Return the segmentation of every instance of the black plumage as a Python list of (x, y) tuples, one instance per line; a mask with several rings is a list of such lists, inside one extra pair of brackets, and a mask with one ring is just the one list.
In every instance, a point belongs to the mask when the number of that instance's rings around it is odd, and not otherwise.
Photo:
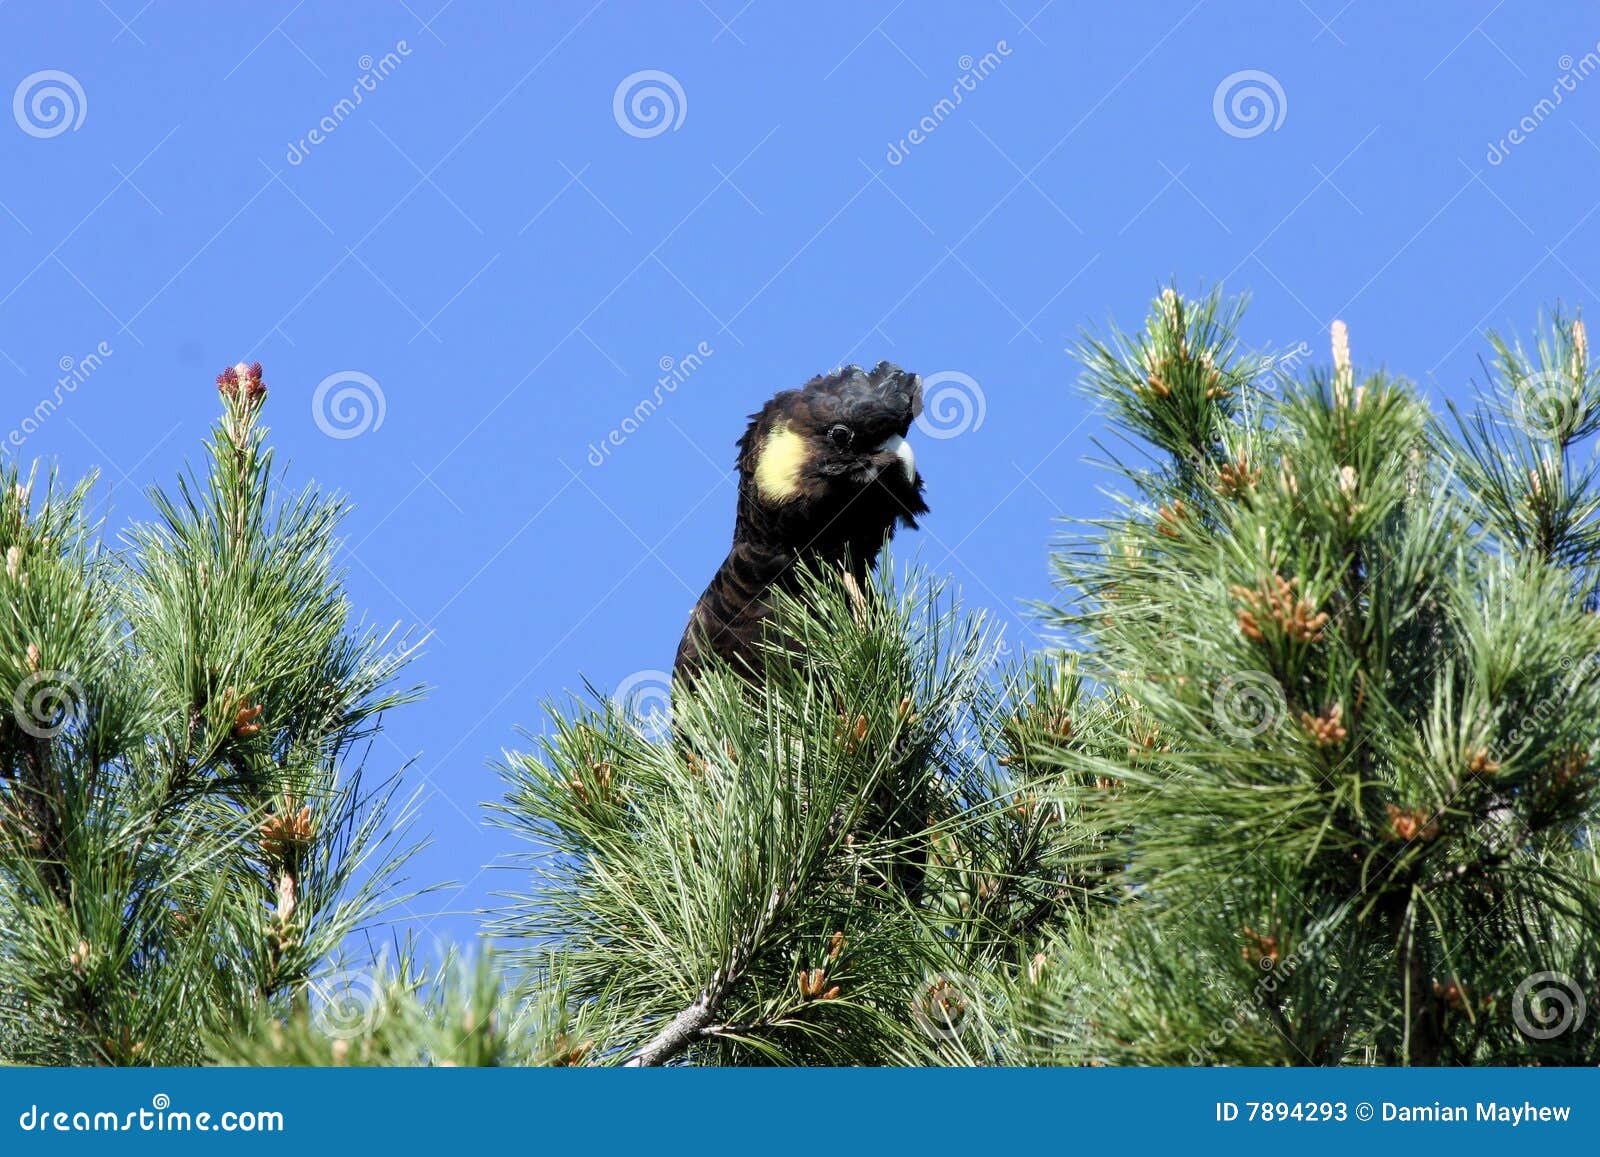
[(695, 606), (676, 655), (675, 676), (689, 679), (711, 654), (721, 655), (745, 675), (758, 678), (762, 668), (759, 641), (770, 613), (770, 592), (793, 587), (802, 558), (847, 569), (858, 585), (863, 584), (883, 545), (900, 523), (915, 529), (917, 516), (928, 511), (922, 497), (923, 484), (905, 436), (921, 408), (921, 382), (917, 376), (884, 361), (869, 372), (851, 365), (776, 395), (754, 416), (738, 445), (738, 502), (732, 548)]

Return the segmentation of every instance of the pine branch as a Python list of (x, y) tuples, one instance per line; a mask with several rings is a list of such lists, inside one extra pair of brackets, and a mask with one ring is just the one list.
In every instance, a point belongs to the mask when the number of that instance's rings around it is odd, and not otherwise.
[(211, 440), (211, 471), (180, 483), (178, 497), (152, 496), (162, 522), (130, 531), (126, 551), (103, 546), (85, 519), (87, 483), (63, 492), (50, 478), (40, 504), (13, 467), (0, 482), (0, 596), (0, 678), (10, 707), (0, 719), (0, 909), (8, 913), (8, 943), (0, 953), (0, 993), (27, 1010), (1, 1009), (7, 1061), (28, 1063), (191, 1064), (207, 1059), (207, 1039), (266, 1015), (281, 1015), (348, 934), (399, 897), (388, 892), (407, 812), (385, 811), (389, 793), (363, 794), (350, 746), (375, 728), (378, 713), (411, 697), (385, 688), (406, 655), (348, 631), (348, 609), (330, 564), (341, 505), (313, 494), (280, 501), (259, 419), (266, 392), (258, 367), (235, 367), (219, 379), (224, 411)]

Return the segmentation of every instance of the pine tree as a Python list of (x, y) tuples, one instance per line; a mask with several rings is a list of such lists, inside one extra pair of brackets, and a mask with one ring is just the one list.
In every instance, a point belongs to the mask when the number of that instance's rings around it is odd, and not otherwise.
[(674, 690), (670, 735), (657, 735), (630, 710), (604, 701), (553, 708), (540, 753), (509, 755), (503, 822), (532, 843), (533, 889), (511, 897), (493, 930), (528, 947), (514, 953), (527, 992), (551, 993), (582, 1018), (573, 1035), (589, 1064), (919, 1064), (964, 1062), (968, 1020), (983, 1013), (973, 996), (982, 976), (1027, 962), (1016, 953), (1073, 908), (1052, 859), (1064, 842), (1058, 813), (992, 758), (1003, 722), (995, 686), (995, 642), (981, 616), (966, 613), (937, 585), (885, 566), (867, 597), (853, 596), (841, 576), (813, 573), (776, 615), (789, 646), (773, 648), (764, 685), (754, 688), (724, 667)]
[(311, 490), (281, 493), (259, 419), (267, 396), (259, 368), (240, 365), (217, 379), (224, 409), (208, 443), (209, 471), (153, 496), (157, 520), (108, 545), (88, 517), (90, 481), (71, 487), (9, 467), (0, 483), (0, 683), (7, 697), (0, 730), (0, 1060), (58, 1064), (197, 1064), (262, 1017), (330, 1020), (348, 1005), (341, 954), (346, 938), (399, 898), (393, 873), (405, 855), (406, 808), (393, 806), (391, 787), (363, 787), (361, 745), (377, 731), (380, 713), (415, 696), (390, 686), (411, 652), (354, 623), (332, 562), (345, 504)]
[(1582, 323), (1553, 319), (1532, 354), (1497, 339), (1491, 377), (1472, 413), (1437, 422), (1408, 382), (1354, 370), (1344, 325), (1333, 326), (1333, 367), (1297, 382), (1242, 351), (1235, 334), (1241, 305), (1166, 292), (1141, 333), (1084, 340), (1085, 383), (1145, 460), (1115, 464), (1126, 490), (1116, 516), (1082, 526), (1055, 558), (1068, 597), (1050, 618), (1071, 639), (1086, 680), (1081, 711), (1125, 742), (1049, 741), (1029, 757), (1060, 769), (1059, 801), (1093, 837), (1080, 853), (1086, 864), (1112, 865), (1101, 905), (1043, 949), (1049, 963), (1032, 978), (997, 976), (995, 1045), (1009, 1057), (1045, 1063), (1224, 1064), (1594, 1064), (1600, 1033), (1583, 1011), (1600, 996), (1600, 865), (1594, 847), (1600, 622), (1594, 613), (1598, 552), (1592, 437), (1600, 427), (1600, 375), (1590, 366)]
[(672, 735), (652, 739), (609, 704), (554, 713), (542, 756), (511, 756), (505, 822), (535, 842), (536, 889), (514, 898), (496, 930), (525, 942), (523, 987), (579, 1014), (589, 1063), (1443, 1064), (1593, 1062), (1600, 1045), (1583, 1007), (1595, 999), (1600, 864), (1593, 847), (1597, 621), (1594, 467), (1579, 462), (1600, 426), (1600, 378), (1590, 369), (1582, 324), (1554, 318), (1532, 354), (1496, 339), (1494, 373), (1472, 413), (1438, 422), (1410, 384), (1381, 373), (1357, 377), (1343, 325), (1333, 327), (1333, 367), (1297, 380), (1239, 343), (1243, 301), (1160, 296), (1142, 333), (1084, 338), (1085, 383), (1144, 461), (1112, 463), (1127, 487), (1116, 515), (1083, 523), (1055, 556), (1067, 601), (1045, 612), (1067, 645), (1016, 670), (1000, 670), (968, 645), (965, 611), (886, 580), (863, 609), (818, 578), (786, 613), (801, 644), (761, 689), (728, 677), (675, 695)]
[(1064, 598), (1042, 611), (1062, 646), (1016, 665), (1000, 662), (995, 632), (940, 583), (886, 562), (869, 591), (815, 571), (781, 605), (762, 684), (715, 665), (674, 692), (669, 728), (599, 694), (552, 705), (533, 751), (506, 754), (499, 822), (529, 845), (523, 883), (489, 917), (497, 954), (346, 961), (341, 946), (399, 896), (407, 811), (360, 787), (361, 748), (384, 710), (413, 696), (391, 686), (410, 651), (353, 624), (331, 566), (341, 502), (275, 492), (257, 369), (230, 371), (205, 479), (187, 479), (118, 550), (102, 546), (86, 515), (89, 490), (11, 474), (2, 481), (0, 684), (16, 689), (0, 731), (0, 1058), (63, 1063), (412, 1064), (1573, 1064), (1600, 1060), (1600, 856), (1594, 844), (1600, 639), (1599, 383), (1582, 323), (1554, 315), (1530, 349), (1496, 338), (1479, 399), (1437, 416), (1404, 379), (1356, 372), (1343, 324), (1333, 326), (1331, 368), (1293, 377), (1239, 342), (1243, 302), (1165, 292), (1140, 333), (1084, 337), (1084, 384), (1140, 459), (1107, 457), (1124, 491), (1111, 516), (1080, 522), (1054, 555)]

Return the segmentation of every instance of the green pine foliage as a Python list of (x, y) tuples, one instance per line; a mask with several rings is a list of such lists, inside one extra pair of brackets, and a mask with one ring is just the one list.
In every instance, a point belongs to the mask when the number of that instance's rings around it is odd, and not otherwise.
[(755, 689), (725, 669), (674, 690), (671, 735), (651, 736), (631, 714), (605, 702), (554, 711), (540, 754), (512, 754), (505, 765), (511, 791), (499, 814), (510, 829), (531, 841), (532, 890), (511, 897), (493, 930), (529, 946), (525, 982), (533, 992), (547, 987), (546, 960), (561, 962), (566, 1001), (586, 1012), (590, 1064), (922, 1064), (959, 1059), (973, 978), (1016, 965), (1021, 944), (1056, 921), (1060, 888), (1042, 886), (1056, 838), (1048, 805), (1028, 803), (990, 753), (999, 716), (992, 685), (996, 644), (979, 616), (962, 612), (939, 587), (914, 574), (900, 584), (887, 567), (865, 598), (855, 599), (837, 576), (810, 574), (802, 597), (783, 604), (777, 618), (792, 646), (774, 650), (766, 685)]
[(288, 1011), (261, 1006), (250, 1023), (209, 1041), (211, 1057), (218, 1063), (232, 1065), (376, 1067), (392, 1066), (489, 1067), (522, 1065), (573, 1066), (584, 1063), (589, 1051), (581, 1013), (574, 1013), (560, 1000), (561, 986), (553, 983), (529, 1000), (518, 1000), (510, 993), (493, 955), (485, 951), (470, 961), (451, 951), (442, 961), (429, 964), (408, 949), (392, 961), (385, 955), (363, 969), (321, 975), (311, 983), (311, 1000)]
[(1127, 487), (1118, 516), (1086, 526), (1056, 557), (1069, 598), (1051, 617), (1073, 640), (1099, 701), (1128, 707), (1130, 743), (1110, 753), (1068, 740), (1036, 754), (1063, 768), (1062, 798), (1101, 844), (1115, 847), (1121, 898), (1046, 950), (1052, 964), (1034, 990), (1005, 994), (1017, 1056), (1062, 1063), (1342, 1064), (1595, 1063), (1600, 1036), (1578, 1009), (1595, 991), (1600, 915), (1592, 838), (1600, 624), (1593, 613), (1592, 472), (1573, 463), (1600, 420), (1600, 380), (1588, 369), (1582, 326), (1554, 322), (1534, 360), (1503, 343), (1485, 406), (1453, 430), (1433, 421), (1413, 386), (1382, 374), (1357, 376), (1337, 324), (1332, 371), (1268, 381), (1233, 353), (1235, 308), (1164, 294), (1143, 337), (1085, 343), (1086, 385), (1149, 452), (1149, 461), (1121, 471)]
[(382, 713), (415, 697), (396, 683), (412, 650), (354, 621), (333, 563), (343, 502), (283, 488), (265, 441), (259, 369), (228, 372), (206, 471), (155, 497), (156, 521), (109, 545), (89, 517), (90, 488), (10, 470), (0, 481), (0, 690), (0, 1060), (19, 1063), (401, 1065), (1595, 1064), (1600, 1053), (1600, 856), (1595, 847), (1600, 666), (1600, 383), (1581, 322), (1554, 314), (1529, 346), (1494, 337), (1478, 400), (1437, 415), (1407, 380), (1355, 369), (1343, 325), (1334, 325), (1331, 367), (1291, 376), (1240, 341), (1243, 301), (1165, 291), (1140, 331), (1083, 337), (1083, 381), (1121, 440), (1104, 455), (1118, 485), (1109, 514), (1077, 522), (1051, 558), (1063, 595), (1039, 611), (1060, 647), (1008, 663), (989, 624), (939, 581), (886, 563), (865, 593), (833, 574), (812, 572), (779, 607), (762, 685), (719, 667), (674, 690), (666, 729), (597, 693), (547, 707), (547, 727), (501, 761), (507, 792), (492, 814), (527, 850), (486, 924), (495, 952), (351, 951), (403, 892), (410, 809), (361, 774)]
[(0, 1035), (4, 1061), (52, 1064), (193, 1064), (211, 1056), (207, 1043), (273, 1012), (309, 1006), (313, 982), (351, 934), (400, 898), (393, 873), (405, 856), (406, 808), (391, 806), (391, 789), (363, 787), (361, 742), (375, 732), (380, 713), (415, 696), (390, 686), (410, 651), (355, 624), (332, 565), (343, 503), (311, 492), (280, 494), (260, 417), (266, 392), (258, 368), (238, 367), (218, 379), (225, 408), (208, 444), (209, 471), (154, 497), (158, 520), (107, 546), (88, 519), (89, 483), (70, 488), (10, 470), (0, 482), (0, 607), (0, 682), (8, 699), (0, 723)]

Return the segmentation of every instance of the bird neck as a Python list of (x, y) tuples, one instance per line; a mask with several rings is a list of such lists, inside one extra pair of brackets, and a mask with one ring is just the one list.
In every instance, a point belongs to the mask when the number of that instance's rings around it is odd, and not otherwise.
[(760, 567), (765, 581), (775, 581), (790, 570), (802, 555), (843, 566), (848, 557), (851, 571), (863, 579), (875, 564), (885, 533), (883, 526), (852, 517), (848, 505), (840, 509), (794, 508), (764, 503), (742, 490), (739, 500), (734, 539), (735, 549), (744, 544), (749, 562)]

